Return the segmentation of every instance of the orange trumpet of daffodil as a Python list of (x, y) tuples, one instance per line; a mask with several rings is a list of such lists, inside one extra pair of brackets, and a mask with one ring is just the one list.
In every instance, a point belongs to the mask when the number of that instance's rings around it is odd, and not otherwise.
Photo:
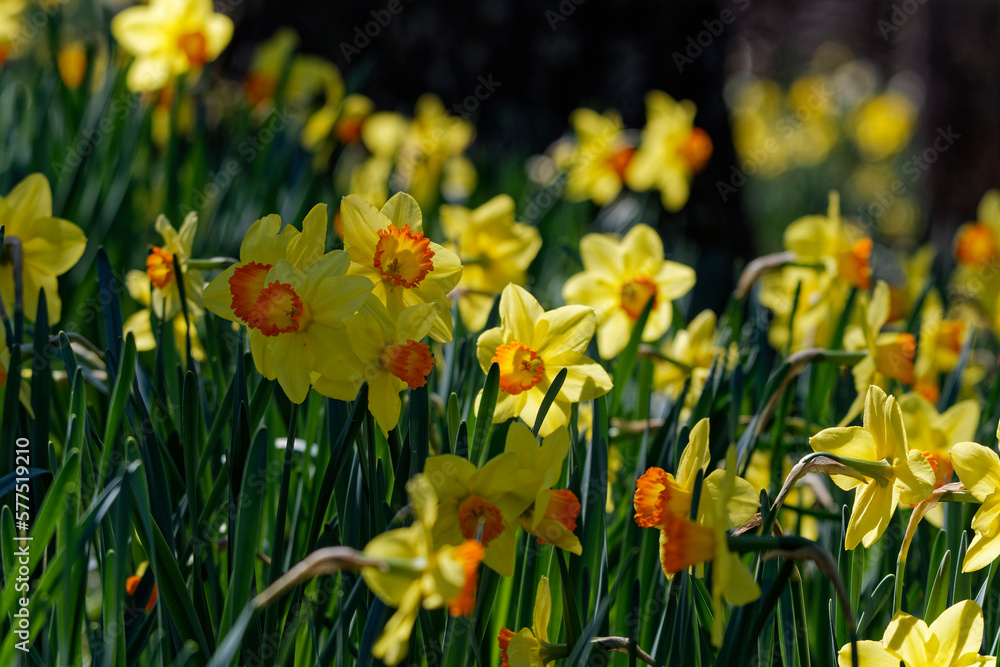
[(485, 373), (494, 361), (500, 366), (499, 394), (493, 420), (496, 424), (519, 416), (532, 426), (550, 383), (564, 367), (567, 371), (566, 379), (543, 421), (539, 433), (545, 437), (569, 422), (571, 403), (591, 400), (607, 393), (612, 387), (612, 380), (602, 366), (584, 354), (596, 328), (596, 317), (592, 309), (584, 306), (567, 306), (546, 312), (524, 288), (509, 284), (501, 295), (499, 307), (501, 326), (487, 330), (478, 339), (478, 359)]

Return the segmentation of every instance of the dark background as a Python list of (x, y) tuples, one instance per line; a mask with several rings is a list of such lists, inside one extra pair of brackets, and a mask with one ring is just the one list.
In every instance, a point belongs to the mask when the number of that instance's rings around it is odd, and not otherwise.
[[(326, 56), (340, 68), (349, 87), (373, 98), (378, 108), (410, 112), (417, 97), (428, 90), (439, 94), (449, 109), (475, 91), (480, 75), (501, 82), (495, 93), (472, 114), (478, 133), (472, 151), (477, 159), (539, 153), (566, 131), (569, 112), (580, 106), (619, 109), (627, 127), (642, 127), (644, 92), (656, 88), (698, 104), (697, 124), (708, 131), (716, 147), (709, 166), (695, 181), (690, 203), (681, 214), (684, 224), (660, 226), (669, 234), (678, 229), (702, 249), (698, 267), (728, 283), (741, 258), (754, 257), (753, 234), (742, 211), (740, 192), (723, 203), (714, 184), (727, 179), (735, 161), (722, 91), (725, 79), (732, 71), (748, 71), (786, 81), (800, 72), (819, 43), (836, 40), (875, 62), (887, 76), (910, 69), (924, 80), (928, 92), (913, 146), (917, 150), (930, 145), (939, 127), (951, 126), (962, 137), (940, 158), (922, 184), (932, 240), (947, 249), (955, 227), (973, 217), (982, 193), (1000, 181), (1000, 3), (980, 0), (896, 0), (889, 2), (846, 0), (748, 0), (645, 2), (630, 0), (438, 0), (398, 0), (403, 8), (349, 63), (342, 52), (342, 42), (354, 46), (355, 30), (374, 20), (371, 11), (384, 12), (390, 0), (345, 2), (246, 0), (229, 11), (238, 22), (233, 47), (225, 55), (227, 66), (237, 71), (247, 66), (253, 46), (285, 24), (298, 30), (304, 52)], [(692, 39), (728, 9), (736, 18), (680, 72), (673, 54), (686, 52)], [(712, 292), (695, 299), (713, 307), (723, 297)]]

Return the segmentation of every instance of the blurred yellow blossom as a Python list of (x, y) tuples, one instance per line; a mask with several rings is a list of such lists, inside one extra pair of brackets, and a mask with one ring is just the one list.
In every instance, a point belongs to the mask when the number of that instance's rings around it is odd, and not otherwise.
[(917, 117), (917, 108), (908, 98), (901, 94), (892, 91), (876, 96), (865, 102), (853, 113), (849, 121), (851, 136), (865, 158), (874, 161), (882, 160), (900, 151), (909, 143)]
[(625, 137), (621, 117), (616, 111), (610, 111), (602, 115), (590, 109), (582, 108), (572, 112), (570, 120), (575, 132), (577, 142), (574, 150), (563, 159), (569, 170), (564, 196), (571, 201), (580, 201), (588, 199), (601, 206), (609, 204), (617, 197), (623, 186), (628, 169), (636, 149)]

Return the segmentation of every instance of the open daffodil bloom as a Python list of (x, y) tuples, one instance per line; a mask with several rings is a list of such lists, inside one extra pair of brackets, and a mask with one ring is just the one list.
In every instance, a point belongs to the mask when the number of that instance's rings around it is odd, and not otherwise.
[(869, 547), (884, 533), (900, 501), (910, 504), (920, 502), (933, 490), (935, 474), (921, 451), (909, 449), (900, 408), (893, 396), (888, 396), (874, 384), (869, 388), (865, 402), (863, 426), (826, 428), (810, 439), (810, 445), (815, 452), (823, 452), (864, 462), (878, 463), (882, 466), (876, 476), (871, 476), (867, 482), (841, 475), (832, 476), (833, 481), (843, 490), (856, 489), (855, 502), (845, 536), (845, 547), (850, 550), (860, 544)]
[(951, 451), (951, 459), (958, 477), (966, 487), (982, 504), (972, 520), (972, 527), (975, 531), (975, 536), (969, 546), (963, 565), (963, 571), (972, 572), (986, 567), (1000, 556), (1000, 457), (990, 448), (971, 442), (962, 442), (954, 446)]

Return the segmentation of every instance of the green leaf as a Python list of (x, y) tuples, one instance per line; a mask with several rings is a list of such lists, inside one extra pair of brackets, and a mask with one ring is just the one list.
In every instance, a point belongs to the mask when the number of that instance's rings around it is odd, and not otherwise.
[(470, 458), (473, 462), (478, 461), (478, 468), (485, 464), (488, 451), (487, 443), (489, 435), (492, 429), (492, 423), (499, 390), (499, 366), (495, 361), (490, 367), (485, 380), (476, 416), (476, 423), (470, 450)]
[(611, 410), (613, 414), (619, 414), (621, 396), (626, 384), (633, 374), (638, 357), (638, 348), (642, 340), (642, 335), (654, 304), (655, 299), (649, 299), (645, 305), (642, 312), (634, 324), (627, 344), (619, 356), (613, 372), (613, 385), (611, 399)]
[(545, 394), (539, 408), (532, 431), (533, 435), (537, 436), (548, 412), (552, 404), (558, 395), (564, 383), (568, 373), (567, 368), (563, 367), (557, 374)]

